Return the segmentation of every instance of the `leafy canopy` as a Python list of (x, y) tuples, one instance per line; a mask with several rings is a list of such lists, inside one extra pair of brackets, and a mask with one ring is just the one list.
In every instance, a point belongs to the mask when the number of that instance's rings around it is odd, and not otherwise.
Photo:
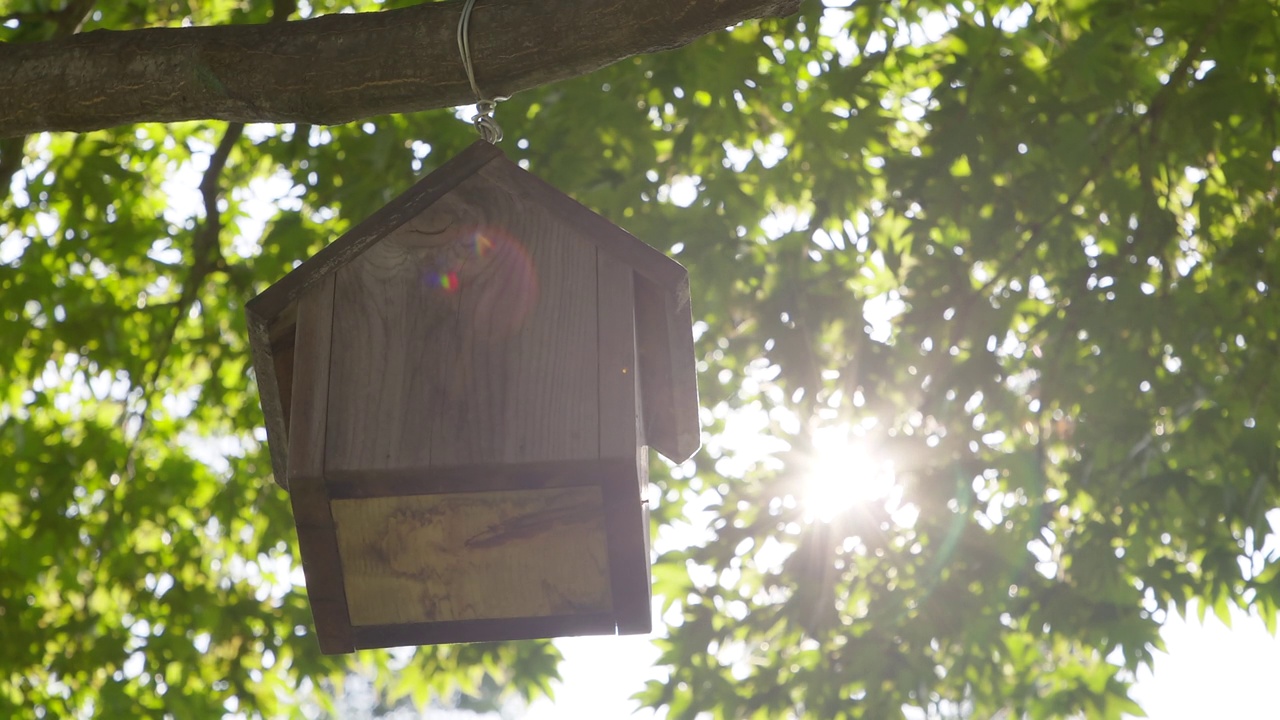
[[(665, 674), (639, 697), (675, 717), (897, 717), (908, 705), (933, 713), (1114, 717), (1137, 709), (1126, 695), (1135, 668), (1150, 661), (1166, 611), (1253, 605), (1275, 630), (1280, 565), (1260, 551), (1279, 498), (1280, 389), (1277, 231), (1280, 7), (1269, 0), (865, 2), (806, 6), (796, 18), (738, 26), (675, 52), (627, 60), (588, 77), (519, 95), (499, 108), (509, 156), (687, 265), (692, 275), (707, 448), (686, 466), (656, 469), (657, 583), (668, 634), (659, 640)], [(434, 647), (324, 659), (311, 638), (286, 495), (272, 483), (243, 324), (243, 302), (473, 140), (473, 130), (446, 111), (326, 128), (195, 123), (5, 141), (0, 233), (0, 595), (0, 716), (281, 715), (332, 705), (350, 671), (370, 675), (386, 703), (502, 687), (528, 697), (546, 691), (559, 655), (548, 642)], [(895, 468), (889, 499), (818, 509), (807, 489), (816, 436), (834, 428)], [(83, 29), (267, 21), (268, 1), (181, 2), (101, 2)], [(3, 41), (36, 42), (58, 33), (51, 0), (0, 2)], [(370, 0), (300, 2), (302, 16), (380, 7)]]

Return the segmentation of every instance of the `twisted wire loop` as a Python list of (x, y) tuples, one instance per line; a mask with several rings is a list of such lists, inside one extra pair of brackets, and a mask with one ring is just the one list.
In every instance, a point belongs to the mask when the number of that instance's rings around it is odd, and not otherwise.
[(496, 106), (496, 101), (482, 100), (477, 103), (477, 113), (473, 116), (472, 121), (481, 137), (487, 142), (494, 144), (502, 140), (503, 133), (501, 128), (492, 115)]
[(473, 62), (471, 57), (469, 41), (469, 29), (471, 16), (476, 0), (466, 0), (462, 12), (457, 33), (457, 40), (465, 71), (473, 93), (476, 98), (476, 113), (471, 120), (483, 140), (494, 145), (503, 138), (502, 129), (493, 117), (497, 103), (508, 98), (504, 97), (485, 98), (475, 79)]

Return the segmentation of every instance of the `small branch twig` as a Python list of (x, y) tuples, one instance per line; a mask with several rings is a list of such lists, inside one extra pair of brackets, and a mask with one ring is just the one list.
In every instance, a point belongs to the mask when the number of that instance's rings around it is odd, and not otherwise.
[[(140, 386), (143, 393), (139, 410), (131, 416), (126, 409), (121, 418), (121, 428), (126, 427), (129, 417), (137, 417), (139, 424), (126, 456), (126, 475), (133, 477), (135, 452), (146, 425), (151, 397), (155, 390), (176, 339), (178, 328), (198, 299), (201, 287), (212, 272), (228, 267), (221, 250), (220, 239), (223, 223), (218, 205), (222, 194), (220, 181), (233, 149), (243, 134), (245, 124), (230, 122), (213, 154), (199, 184), (199, 189), (205, 213), (204, 222), (195, 230), (191, 251), (191, 267), (179, 298), (175, 303), (172, 320), (160, 335), (159, 345), (154, 354), (154, 363)], [(272, 22), (283, 22), (296, 10), (297, 0), (274, 0)]]

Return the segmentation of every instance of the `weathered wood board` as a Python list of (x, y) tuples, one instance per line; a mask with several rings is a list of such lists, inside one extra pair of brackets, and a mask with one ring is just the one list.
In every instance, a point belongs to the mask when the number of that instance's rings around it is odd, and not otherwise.
[(342, 585), (342, 574), (323, 475), (324, 461), (325, 413), (329, 386), (334, 285), (332, 277), (320, 282), (315, 290), (302, 299), (293, 355), (293, 377), (298, 381), (298, 392), (293, 394), (292, 413), (297, 422), (297, 431), (291, 434), (289, 454), (293, 459), (289, 466), (291, 497), (310, 601), (323, 651), (327, 653), (350, 652), (354, 647), (349, 625), (347, 604)]
[(326, 463), (329, 470), (448, 466), (475, 463), (508, 463), (595, 458), (597, 454), (598, 401), (594, 384), (581, 381), (597, 373), (595, 248), (565, 231), (563, 224), (545, 210), (473, 177), (337, 272), (335, 335), (343, 340), (334, 347)]

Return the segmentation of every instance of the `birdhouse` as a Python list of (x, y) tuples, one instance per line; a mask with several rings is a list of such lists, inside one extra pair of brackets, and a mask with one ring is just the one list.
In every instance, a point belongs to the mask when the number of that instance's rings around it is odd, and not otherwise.
[(687, 272), (680, 265), (523, 170), (488, 143), (479, 141), (247, 303), (248, 321), (275, 479), (290, 492), (307, 588), (322, 651), (331, 654), (376, 647), (650, 631), (651, 625), (647, 485), (647, 445), (680, 463), (700, 447)]

